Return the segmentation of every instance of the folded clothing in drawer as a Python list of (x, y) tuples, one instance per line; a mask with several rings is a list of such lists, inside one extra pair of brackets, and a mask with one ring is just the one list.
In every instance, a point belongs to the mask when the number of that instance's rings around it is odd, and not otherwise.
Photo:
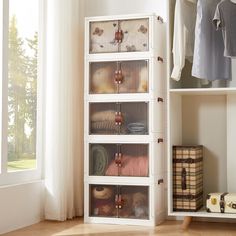
[(207, 208), (207, 212), (220, 213), (236, 213), (236, 193), (211, 193), (207, 195), (207, 199), (206, 204)]
[(109, 176), (114, 176), (118, 175), (123, 176), (138, 176), (147, 177), (148, 175), (148, 157), (146, 156), (141, 156), (137, 157), (125, 155), (122, 157), (121, 167), (117, 169), (117, 165), (115, 160), (112, 161), (109, 165), (107, 170), (106, 171), (106, 175)]
[(126, 133), (126, 130), (124, 126), (118, 127), (115, 122), (116, 111), (114, 110), (107, 110), (105, 111), (95, 112), (91, 117), (91, 131), (92, 133), (101, 134), (113, 134), (119, 132), (119, 127), (120, 129), (120, 133)]

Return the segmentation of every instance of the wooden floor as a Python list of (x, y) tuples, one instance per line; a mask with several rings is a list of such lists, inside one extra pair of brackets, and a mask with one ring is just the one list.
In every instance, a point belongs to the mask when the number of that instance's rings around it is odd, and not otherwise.
[(181, 221), (167, 221), (160, 225), (154, 228), (150, 227), (124, 226), (114, 225), (84, 224), (82, 219), (77, 219), (61, 223), (45, 221), (26, 228), (3, 235), (8, 236), (77, 236), (75, 235), (82, 236), (124, 236), (144, 236), (146, 235), (151, 236), (155, 235), (176, 236), (218, 236), (236, 236), (236, 224), (228, 223), (212, 223), (192, 222), (188, 230), (184, 231), (180, 229)]

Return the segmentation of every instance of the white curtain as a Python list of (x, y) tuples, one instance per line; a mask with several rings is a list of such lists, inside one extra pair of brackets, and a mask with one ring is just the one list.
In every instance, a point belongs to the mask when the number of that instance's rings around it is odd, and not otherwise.
[(83, 0), (47, 0), (46, 53), (46, 89), (45, 130), (45, 183), (46, 187), (45, 200), (45, 219), (58, 220), (62, 221), (83, 214), (83, 34), (83, 29), (84, 21), (83, 12), (84, 4)]

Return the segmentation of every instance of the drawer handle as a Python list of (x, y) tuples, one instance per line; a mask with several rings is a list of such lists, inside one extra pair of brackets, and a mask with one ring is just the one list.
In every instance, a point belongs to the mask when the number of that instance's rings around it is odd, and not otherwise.
[(122, 209), (124, 205), (124, 200), (123, 200), (121, 195), (116, 194), (115, 197), (115, 208), (118, 209)]
[(121, 112), (116, 112), (115, 115), (115, 124), (121, 126), (123, 122), (123, 117)]
[(157, 16), (157, 20), (161, 22), (162, 24), (164, 22), (163, 18), (161, 16)]
[(116, 153), (115, 156), (115, 163), (117, 167), (121, 167), (122, 165), (122, 154), (120, 153)]
[(186, 174), (186, 170), (187, 169), (183, 168), (181, 174), (181, 186), (182, 190), (186, 190), (187, 189), (186, 178), (187, 172)]
[(119, 30), (115, 32), (115, 40), (119, 43), (121, 43), (123, 39), (123, 31), (121, 30)]
[(124, 200), (123, 200), (121, 195), (119, 195), (119, 209), (122, 209), (124, 205)]
[(115, 208), (118, 209), (119, 205), (119, 198), (117, 193), (115, 196)]
[(158, 138), (158, 143), (163, 143), (164, 142), (163, 138)]
[(164, 59), (162, 57), (158, 56), (157, 60), (163, 63), (164, 63)]
[(158, 181), (158, 185), (165, 183), (164, 182), (164, 180), (163, 179), (159, 179)]
[(115, 73), (115, 83), (117, 84), (121, 84), (123, 82), (123, 78), (124, 78), (121, 70), (119, 69), (120, 70), (116, 70)]
[(157, 100), (159, 102), (164, 102), (164, 99), (160, 97), (158, 97)]

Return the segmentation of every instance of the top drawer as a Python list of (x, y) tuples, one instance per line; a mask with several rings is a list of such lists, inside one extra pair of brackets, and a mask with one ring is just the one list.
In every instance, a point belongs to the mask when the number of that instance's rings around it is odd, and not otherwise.
[(140, 19), (121, 20), (101, 21), (89, 22), (89, 54), (100, 53), (104, 53), (127, 52), (144, 52), (149, 50), (149, 18), (144, 18)]

